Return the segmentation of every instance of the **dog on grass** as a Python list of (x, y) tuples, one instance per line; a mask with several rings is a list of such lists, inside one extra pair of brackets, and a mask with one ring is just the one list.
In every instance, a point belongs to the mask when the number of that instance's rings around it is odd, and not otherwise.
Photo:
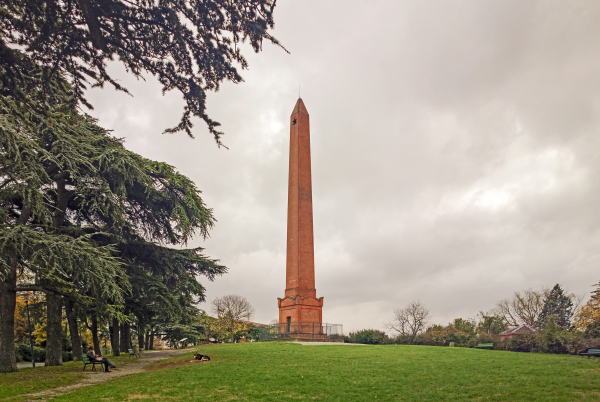
[(210, 357), (206, 355), (198, 354), (200, 353), (194, 353), (194, 360), (203, 361), (210, 361)]

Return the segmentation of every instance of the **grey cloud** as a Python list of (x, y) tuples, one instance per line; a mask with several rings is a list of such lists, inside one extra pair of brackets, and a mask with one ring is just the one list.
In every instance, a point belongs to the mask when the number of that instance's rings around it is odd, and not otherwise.
[(223, 123), (228, 150), (218, 149), (199, 121), (192, 141), (184, 135), (161, 135), (162, 130), (178, 121), (183, 102), (174, 93), (163, 97), (155, 80), (137, 81), (123, 72), (122, 81), (133, 92), (134, 98), (108, 90), (93, 90), (90, 96), (101, 124), (126, 139), (127, 147), (148, 157), (169, 162), (196, 182), (219, 221), (209, 240), (196, 239), (192, 245), (201, 245), (231, 268), (229, 274), (207, 285), (209, 299), (233, 292), (247, 297), (256, 307), (256, 321), (268, 322), (277, 316), (276, 297), (282, 297), (285, 280), (285, 248), (287, 195), (288, 119), (297, 97), (298, 83), (311, 118), (317, 293), (325, 297), (324, 320), (343, 323), (346, 331), (367, 327), (382, 328), (394, 309), (418, 298), (431, 309), (437, 322), (444, 323), (456, 317), (472, 317), (519, 289), (561, 283), (576, 293), (587, 293), (598, 279), (600, 170), (598, 128), (600, 121), (600, 4), (592, 1), (565, 2), (479, 1), (374, 1), (368, 2), (304, 1), (281, 3), (276, 9), (276, 35), (292, 54), (267, 45), (259, 55), (247, 51), (250, 66), (241, 85), (226, 84), (208, 99), (209, 115)]

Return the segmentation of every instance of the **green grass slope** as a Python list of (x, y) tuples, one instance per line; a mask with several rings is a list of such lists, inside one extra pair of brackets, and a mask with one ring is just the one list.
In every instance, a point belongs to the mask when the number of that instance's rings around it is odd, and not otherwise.
[(213, 361), (205, 363), (189, 363), (191, 354), (183, 355), (157, 365), (152, 371), (120, 378), (108, 383), (57, 398), (62, 401), (87, 401), (92, 392), (95, 400), (112, 401), (145, 400), (149, 401), (254, 400), (268, 401), (283, 400), (375, 401), (600, 401), (600, 360), (583, 359), (576, 356), (520, 353), (472, 349), (416, 346), (307, 346), (274, 342), (208, 346), (200, 349), (200, 353), (209, 354)]
[[(0, 401), (12, 397), (9, 401), (20, 400), (19, 395), (41, 391), (48, 389), (75, 384), (79, 382), (85, 376), (82, 372), (83, 364), (80, 360), (79, 362), (65, 362), (64, 366), (44, 367), (44, 362), (36, 362), (36, 368), (25, 368), (21, 369), (16, 373), (10, 373), (0, 374)], [(122, 366), (128, 362), (127, 354), (119, 357), (108, 356), (111, 362)], [(85, 369), (89, 371), (93, 368), (89, 366)], [(100, 370), (98, 365), (95, 370)]]

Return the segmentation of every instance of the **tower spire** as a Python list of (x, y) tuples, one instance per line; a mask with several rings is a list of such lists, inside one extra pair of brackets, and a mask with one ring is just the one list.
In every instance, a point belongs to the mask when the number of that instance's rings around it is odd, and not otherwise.
[(290, 141), (288, 203), (286, 278), (285, 298), (279, 299), (280, 323), (303, 322), (322, 322), (322, 312), (323, 298), (316, 298), (315, 279), (313, 221), (311, 170), (309, 114), (301, 98), (299, 97), (290, 117)]

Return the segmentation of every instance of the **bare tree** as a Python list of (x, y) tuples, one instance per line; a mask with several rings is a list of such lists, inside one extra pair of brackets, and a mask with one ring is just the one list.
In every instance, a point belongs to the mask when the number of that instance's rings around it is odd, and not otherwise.
[[(534, 326), (543, 308), (545, 300), (550, 292), (550, 288), (544, 287), (539, 290), (528, 289), (520, 292), (515, 292), (511, 299), (503, 299), (497, 305), (494, 313), (505, 318), (508, 325), (512, 327), (516, 327), (523, 324)], [(567, 295), (573, 302), (574, 307), (573, 310), (574, 312), (581, 304), (582, 297), (572, 293)]]
[(231, 337), (232, 344), (236, 334), (247, 329), (248, 323), (244, 321), (249, 321), (254, 313), (254, 309), (244, 297), (237, 295), (227, 295), (220, 298), (216, 298), (212, 303), (213, 306), (212, 311), (218, 318), (212, 325), (211, 331), (220, 332), (227, 332)]
[(412, 343), (417, 334), (423, 331), (428, 323), (430, 317), (430, 313), (428, 309), (418, 301), (412, 301), (406, 308), (402, 309), (398, 308), (394, 310), (394, 320), (386, 324), (386, 328), (393, 330), (407, 337), (408, 343)]
[(521, 292), (515, 292), (511, 299), (502, 299), (497, 305), (497, 313), (504, 317), (509, 326), (515, 327), (524, 324), (533, 326), (542, 310), (544, 302), (548, 292), (547, 288), (540, 291), (536, 291), (528, 289)]

